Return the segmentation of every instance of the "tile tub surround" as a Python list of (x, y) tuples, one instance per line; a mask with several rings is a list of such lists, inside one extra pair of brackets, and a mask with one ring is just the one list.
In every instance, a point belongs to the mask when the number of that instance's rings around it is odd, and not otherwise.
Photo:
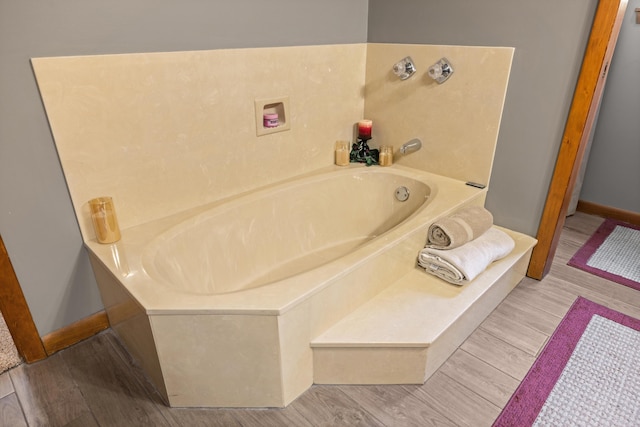
[[(32, 63), (84, 241), (94, 237), (86, 202), (94, 197), (113, 196), (121, 230), (333, 164), (335, 140), (351, 140), (353, 123), (362, 118), (366, 44), (338, 45), (244, 49), (67, 57), (33, 58)], [(290, 130), (262, 136), (256, 136), (256, 100), (277, 99), (288, 97)]]
[[(376, 147), (376, 141), (395, 148), (394, 162), (460, 180), (476, 182), (488, 185), (491, 172), (514, 50), (508, 47), (480, 47), (424, 45), (384, 44), (369, 43), (367, 51), (364, 116), (374, 121), (372, 146)], [(438, 84), (427, 75), (427, 68), (445, 56), (453, 65), (454, 73), (444, 84)], [(418, 70), (413, 76), (403, 81), (397, 78), (391, 70), (390, 65), (409, 54), (414, 61)], [(400, 145), (414, 138), (420, 138), (423, 143), (422, 149), (404, 156), (398, 153)]]
[[(474, 48), (413, 45), (339, 45), (32, 59), (33, 66), (80, 227), (112, 326), (170, 406), (285, 406), (313, 384), (314, 367), (310, 341), (415, 268), (415, 255), (424, 243), (427, 223), (466, 205), (483, 205), (487, 191), (465, 186), (466, 179), (486, 183), (490, 172), (512, 53), (510, 48)], [(427, 181), (439, 194), (422, 212), (343, 258), (290, 279), (246, 291), (219, 295), (196, 295), (165, 288), (148, 277), (141, 264), (141, 253), (154, 237), (178, 223), (226, 199), (318, 170), (342, 170), (333, 165), (335, 140), (354, 140), (354, 124), (364, 117), (374, 120), (372, 147), (382, 144), (398, 147), (413, 136), (423, 139), (424, 149), (398, 160), (390, 169)], [(111, 245), (99, 245), (95, 240), (88, 213), (87, 200), (102, 196), (113, 196), (123, 240)], [(256, 100), (289, 98), (288, 131), (256, 136)], [(446, 54), (454, 65), (457, 74), (438, 88), (420, 78), (430, 64)], [(399, 85), (387, 76), (401, 51), (419, 63), (419, 73)], [(446, 340), (439, 351), (444, 355), (455, 340)]]
[(365, 165), (352, 165), (347, 168), (332, 166), (317, 172), (346, 174), (351, 170), (363, 169), (375, 173), (403, 175), (429, 184), (433, 197), (424, 208), (391, 230), (339, 259), (299, 275), (268, 285), (243, 291), (214, 295), (201, 295), (180, 291), (153, 280), (142, 267), (142, 253), (156, 236), (206, 209), (200, 208), (122, 231), (122, 240), (114, 245), (102, 245), (91, 239), (87, 244), (106, 308), (115, 329), (171, 406), (286, 406), (313, 383), (313, 357), (309, 343), (317, 336), (408, 272), (414, 269), (417, 251), (424, 245), (427, 223), (462, 206), (483, 203), (487, 191), (465, 185), (459, 181), (396, 165), (385, 168), (368, 169)]
[[(422, 150), (404, 156), (396, 155), (394, 161), (404, 165), (464, 181), (488, 184), (513, 54), (513, 48), (388, 44), (335, 45), (43, 58), (31, 60), (84, 241), (94, 236), (88, 213), (87, 201), (95, 197), (113, 196), (121, 230), (333, 164), (335, 140), (355, 140), (355, 123), (364, 117), (374, 120), (371, 148), (389, 144), (397, 151), (402, 143), (418, 136), (424, 143)], [(289, 97), (288, 131), (256, 137), (256, 100)], [(426, 75), (427, 67), (446, 55), (455, 68), (455, 74), (440, 86)], [(393, 63), (410, 54), (418, 66), (418, 72), (403, 82), (391, 70)]]
[[(119, 279), (127, 282), (127, 289), (145, 308), (148, 314), (192, 312), (210, 313), (210, 308), (215, 306), (221, 314), (230, 311), (245, 310), (252, 313), (273, 314), (290, 308), (291, 301), (295, 301), (313, 289), (317, 280), (341, 274), (356, 261), (372, 256), (389, 245), (405, 239), (408, 234), (424, 232), (414, 244), (415, 254), (411, 252), (409, 256), (393, 260), (405, 267), (414, 267), (418, 250), (423, 247), (426, 237), (424, 226), (464, 205), (471, 203), (483, 205), (487, 190), (469, 186), (460, 181), (397, 165), (384, 168), (353, 164), (347, 167), (329, 166), (297, 178), (266, 186), (260, 190), (201, 206), (164, 218), (134, 227), (122, 230), (122, 240), (112, 245), (99, 244), (94, 238), (85, 243), (87, 248)], [(392, 176), (397, 175), (425, 183), (430, 187), (430, 199), (422, 209), (389, 231), (359, 247), (340, 259), (306, 273), (302, 284), (292, 287), (286, 278), (275, 284), (250, 289), (240, 292), (230, 292), (221, 294), (193, 292), (160, 282), (149, 287), (149, 275), (143, 257), (162, 234), (191, 221), (197, 221), (197, 217), (212, 209), (242, 200), (253, 200), (280, 189), (292, 183), (296, 186), (302, 180), (313, 180), (325, 174), (339, 174), (350, 175), (353, 170)], [(357, 215), (352, 218), (326, 218), (327, 221), (357, 221)], [(243, 242), (237, 239), (229, 243), (242, 246)], [(254, 214), (262, 215), (258, 209)], [(269, 208), (266, 203), (262, 209)]]

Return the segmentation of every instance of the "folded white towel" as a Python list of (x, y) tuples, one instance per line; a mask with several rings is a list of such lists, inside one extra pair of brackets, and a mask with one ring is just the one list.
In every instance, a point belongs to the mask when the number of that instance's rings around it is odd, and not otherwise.
[(454, 249), (442, 250), (427, 247), (421, 250), (418, 256), (418, 264), (424, 268), (427, 272), (456, 285), (461, 285), (466, 281), (471, 281), (486, 269), (491, 263), (504, 257), (510, 253), (515, 246), (514, 240), (506, 233), (496, 228), (492, 227), (476, 239)]

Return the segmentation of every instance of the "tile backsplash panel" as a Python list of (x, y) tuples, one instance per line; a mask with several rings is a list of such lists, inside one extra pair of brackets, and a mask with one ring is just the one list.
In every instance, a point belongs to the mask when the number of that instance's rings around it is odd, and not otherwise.
[[(385, 44), (334, 45), (42, 58), (31, 60), (84, 240), (94, 239), (87, 202), (94, 197), (112, 196), (122, 230), (333, 164), (335, 140), (353, 140), (355, 123), (362, 118), (373, 119), (373, 137), (369, 146), (394, 145), (396, 163), (459, 179), (487, 184), (489, 180), (514, 49), (510, 48)], [(291, 130), (256, 136), (256, 101), (287, 98), (286, 120)], [(444, 56), (450, 60), (456, 72), (441, 86), (427, 76), (428, 67)], [(416, 63), (419, 72), (403, 82), (391, 72), (393, 64), (409, 54)], [(424, 148), (403, 157), (397, 151), (403, 143), (415, 137), (422, 139)]]
[[(84, 240), (94, 238), (87, 205), (88, 199), (112, 195), (121, 229), (125, 229), (332, 164), (335, 140), (352, 138), (353, 124), (363, 117), (364, 101), (363, 89), (365, 73), (366, 44), (267, 48), (44, 58), (31, 59)], [(255, 100), (288, 97), (290, 110), (287, 115), (291, 130), (260, 136), (256, 135)]]
[[(365, 105), (364, 116), (374, 121), (373, 138), (370, 145), (375, 148), (378, 144), (393, 145), (396, 150), (393, 162), (461, 180), (488, 184), (490, 177), (514, 50), (513, 48), (391, 44), (369, 44), (367, 54)], [(448, 80), (440, 85), (427, 75), (428, 68), (444, 56), (452, 63), (454, 72)], [(404, 82), (393, 74), (391, 66), (406, 56), (411, 56), (418, 71)], [(402, 156), (397, 151), (401, 145), (414, 138), (420, 138), (424, 142), (421, 150)]]

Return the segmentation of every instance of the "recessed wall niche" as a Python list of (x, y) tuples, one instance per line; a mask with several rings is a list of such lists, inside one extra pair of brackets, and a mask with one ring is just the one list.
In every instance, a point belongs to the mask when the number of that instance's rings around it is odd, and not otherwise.
[[(281, 97), (277, 98), (255, 100), (256, 124), (256, 135), (259, 136), (285, 131), (290, 129), (290, 121), (288, 120), (289, 110), (289, 97)], [(277, 114), (278, 125), (271, 127), (265, 123), (265, 115)]]

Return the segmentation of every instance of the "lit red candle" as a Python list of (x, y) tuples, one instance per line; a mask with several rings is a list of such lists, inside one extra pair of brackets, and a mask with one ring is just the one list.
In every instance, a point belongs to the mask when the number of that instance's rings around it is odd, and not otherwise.
[(370, 120), (360, 120), (358, 123), (358, 136), (363, 139), (367, 139), (371, 138), (372, 126), (372, 121)]

